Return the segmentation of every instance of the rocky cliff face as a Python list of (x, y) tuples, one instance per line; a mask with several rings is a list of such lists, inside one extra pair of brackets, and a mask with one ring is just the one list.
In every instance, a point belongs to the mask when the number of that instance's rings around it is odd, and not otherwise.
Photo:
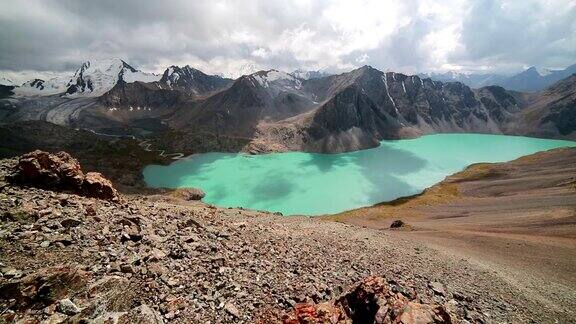
[(252, 138), (258, 124), (264, 121), (274, 121), (299, 114), (308, 110), (314, 106), (314, 102), (310, 99), (308, 94), (301, 90), (301, 81), (288, 74), (272, 70), (258, 72), (251, 75), (243, 76), (238, 79), (227, 89), (198, 102), (194, 105), (189, 105), (187, 109), (182, 109), (171, 118), (171, 125), (177, 129), (186, 129), (195, 128), (205, 132), (247, 138)]
[(189, 97), (181, 92), (162, 88), (156, 83), (147, 83), (139, 82), (127, 83), (120, 80), (114, 87), (99, 98), (99, 102), (112, 109), (134, 109), (146, 111), (156, 108), (160, 108), (164, 109), (173, 110), (182, 102)]
[(380, 140), (402, 138), (437, 132), (466, 132), (501, 133), (501, 128), (514, 113), (518, 112), (519, 106), (515, 98), (499, 87), (489, 87), (473, 90), (461, 83), (456, 82), (444, 83), (391, 72), (385, 73), (367, 66), (351, 72), (322, 79), (312, 80), (304, 84), (305, 89), (312, 91), (315, 97), (323, 101), (319, 107), (309, 113), (279, 122), (275, 125), (266, 125), (259, 130), (260, 142), (282, 142), (282, 138), (290, 138), (285, 147), (290, 150), (299, 149), (323, 152), (337, 152), (353, 150), (376, 146)]

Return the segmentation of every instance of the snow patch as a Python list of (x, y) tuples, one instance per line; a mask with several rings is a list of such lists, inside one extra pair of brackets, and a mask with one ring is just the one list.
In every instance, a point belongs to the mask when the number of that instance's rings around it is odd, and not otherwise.
[(385, 73), (382, 77), (383, 80), (385, 85), (386, 92), (389, 98), (392, 103), (395, 110), (398, 115), (399, 115), (399, 112), (396, 106), (394, 101), (389, 92), (388, 84), (387, 80), (387, 76)]

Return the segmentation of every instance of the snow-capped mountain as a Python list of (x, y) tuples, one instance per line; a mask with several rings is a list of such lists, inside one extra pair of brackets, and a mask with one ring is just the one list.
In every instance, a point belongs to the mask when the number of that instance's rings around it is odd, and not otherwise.
[(119, 59), (104, 59), (102, 60), (94, 60), (85, 62), (75, 73), (68, 84), (66, 92), (66, 96), (81, 96), (94, 97), (102, 95), (114, 87), (120, 80), (129, 83), (138, 81), (145, 82), (152, 82), (160, 80), (160, 76), (155, 74), (142, 72), (132, 67), (125, 62)]
[(304, 80), (316, 79), (324, 77), (331, 75), (331, 74), (320, 70), (312, 71), (308, 71), (300, 69), (298, 69), (290, 73), (290, 74), (297, 78)]
[(230, 74), (231, 77), (236, 78), (240, 77), (244, 75), (249, 75), (257, 72), (261, 69), (259, 69), (252, 63), (244, 63), (246, 64), (241, 65), (235, 72)]
[(61, 93), (65, 92), (68, 87), (69, 78), (63, 77), (58, 77), (47, 80), (37, 79), (31, 80), (26, 82), (20, 86), (15, 87), (14, 92), (16, 95), (25, 96), (41, 96), (52, 95)]
[(1, 77), (0, 75), (0, 85), (9, 86), (15, 86), (15, 83), (11, 79), (6, 77)]
[(281, 71), (273, 70), (266, 71), (260, 71), (251, 75), (258, 81), (258, 83), (265, 88), (269, 87), (270, 83), (274, 82), (279, 84), (283, 84), (287, 85), (291, 87), (294, 86), (298, 86), (301, 84), (300, 80), (292, 75)]
[(230, 84), (233, 80), (214, 75), (208, 75), (199, 70), (193, 68), (188, 65), (184, 66), (185, 67), (172, 66), (167, 69), (162, 76), (159, 82), (161, 88), (163, 89), (178, 90), (198, 95), (207, 93), (218, 90)]

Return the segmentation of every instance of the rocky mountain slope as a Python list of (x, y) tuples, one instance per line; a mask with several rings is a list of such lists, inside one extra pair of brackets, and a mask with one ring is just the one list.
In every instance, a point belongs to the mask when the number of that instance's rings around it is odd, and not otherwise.
[(466, 132), (501, 133), (500, 126), (513, 114), (519, 110), (517, 100), (499, 87), (488, 87), (473, 91), (468, 87), (460, 83), (444, 83), (391, 72), (385, 73), (366, 66), (351, 72), (326, 78), (313, 80), (304, 84), (304, 88), (310, 90), (322, 103), (319, 107), (308, 113), (261, 127), (257, 141), (258, 145), (265, 146), (267, 142), (284, 144), (286, 150), (301, 150), (323, 152), (340, 152), (377, 146), (380, 140), (411, 137), (429, 133), (444, 132)]
[[(277, 70), (262, 71), (243, 76), (234, 81), (208, 75), (190, 67), (167, 69), (159, 81), (149, 82), (137, 81), (143, 75), (118, 59), (104, 69), (95, 64), (81, 68), (69, 96), (11, 97), (0, 101), (0, 122), (7, 123), (29, 120), (43, 120), (74, 128), (89, 129), (105, 134), (147, 136), (167, 150), (187, 154), (211, 150), (263, 152), (296, 150), (331, 153), (375, 147), (382, 139), (408, 138), (432, 133), (467, 132), (539, 136), (553, 138), (575, 138), (571, 114), (573, 87), (560, 86), (536, 93), (517, 93), (495, 86), (473, 89), (459, 82), (442, 82), (391, 72), (383, 72), (367, 66), (345, 73), (305, 80)], [(46, 89), (45, 83), (38, 81), (34, 85)], [(568, 78), (563, 83), (571, 83), (574, 79)], [(109, 90), (95, 98), (104, 89)]]
[[(396, 236), (394, 231), (375, 230), (305, 217), (286, 217), (238, 209), (221, 209), (198, 202), (185, 201), (170, 195), (122, 196), (120, 204), (70, 193), (35, 188), (33, 183), (20, 184), (7, 175), (22, 171), (16, 159), (0, 161), (0, 273), (0, 304), (3, 311), (0, 315), (4, 321), (41, 321), (100, 322), (104, 321), (161, 323), (166, 322), (262, 322), (309, 323), (311, 319), (329, 315), (343, 321), (363, 318), (380, 322), (385, 319), (412, 324), (418, 317), (424, 322), (477, 322), (496, 321), (537, 322), (570, 321), (571, 315), (546, 306), (497, 274), (461, 257), (440, 253), (420, 242)], [(52, 164), (43, 173), (59, 172), (58, 180), (66, 182), (77, 173), (57, 170), (76, 170)]]
[(576, 63), (562, 70), (538, 69), (535, 67), (531, 67), (524, 71), (518, 74), (503, 80), (496, 84), (509, 90), (529, 92), (541, 91), (559, 81), (568, 77), (576, 72)]
[(311, 94), (302, 90), (302, 81), (288, 74), (274, 70), (262, 71), (249, 75), (240, 77), (229, 88), (214, 95), (182, 109), (169, 121), (172, 127), (178, 129), (195, 128), (201, 131), (248, 138), (252, 138), (257, 125), (262, 121), (268, 120), (273, 121), (299, 114), (310, 109), (315, 105)]
[(12, 96), (13, 94), (14, 96), (14, 91), (13, 91), (15, 87), (10, 85), (4, 85), (0, 84), (0, 99), (4, 99)]
[(117, 187), (125, 192), (146, 191), (142, 178), (141, 170), (145, 165), (153, 163), (167, 163), (170, 159), (159, 156), (157, 151), (147, 151), (143, 145), (133, 139), (107, 136), (101, 136), (89, 131), (76, 130), (54, 124), (40, 121), (29, 121), (0, 125), (0, 158), (14, 157), (38, 149), (53, 152), (64, 150), (69, 152), (79, 159), (86, 171), (99, 171), (109, 178), (114, 179)]
[(530, 136), (576, 139), (576, 73), (569, 77), (558, 82), (547, 89), (539, 92), (521, 95), (521, 100), (525, 101), (524, 106), (516, 121), (509, 124), (507, 132)]

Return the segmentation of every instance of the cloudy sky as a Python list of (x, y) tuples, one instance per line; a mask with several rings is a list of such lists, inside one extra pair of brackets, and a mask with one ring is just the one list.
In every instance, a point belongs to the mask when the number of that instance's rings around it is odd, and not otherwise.
[(380, 69), (411, 73), (448, 70), (514, 72), (530, 66), (561, 68), (576, 63), (576, 0), (358, 0), (206, 0), (182, 1), (104, 0), (30, 0), (24, 1), (0, 0), (0, 70), (6, 75), (41, 73), (47, 75), (75, 70), (81, 62), (94, 58), (119, 57), (141, 70), (160, 72), (169, 65), (189, 64), (207, 72), (234, 76), (257, 69), (274, 68), (289, 71), (297, 68), (339, 70), (349, 69), (367, 64)]

